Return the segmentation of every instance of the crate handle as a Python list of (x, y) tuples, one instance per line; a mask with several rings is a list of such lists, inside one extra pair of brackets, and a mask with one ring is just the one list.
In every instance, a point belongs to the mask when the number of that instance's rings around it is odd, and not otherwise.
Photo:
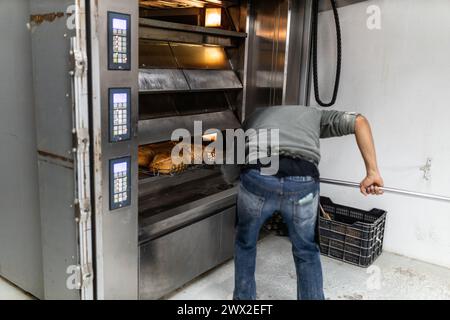
[(380, 244), (382, 244), (382, 239), (380, 239), (381, 233), (382, 235), (382, 231), (383, 230), (379, 229), (376, 235), (376, 241)]
[(319, 204), (320, 209), (323, 217), (327, 220), (332, 220), (330, 215), (324, 210), (321, 204)]

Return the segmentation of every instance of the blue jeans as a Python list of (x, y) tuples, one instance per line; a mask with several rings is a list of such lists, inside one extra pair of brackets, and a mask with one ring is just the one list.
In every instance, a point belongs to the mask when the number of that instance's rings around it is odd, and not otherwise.
[(251, 169), (241, 174), (241, 180), (238, 193), (237, 216), (237, 230), (235, 244), (235, 281), (234, 300), (256, 300), (255, 268), (256, 248), (260, 230), (266, 220), (272, 216), (275, 211), (280, 212), (288, 228), (297, 275), (297, 298), (304, 300), (324, 300), (322, 271), (320, 259), (320, 251), (315, 238), (319, 197), (319, 182), (311, 177), (292, 177), (280, 178), (260, 175), (259, 171)]

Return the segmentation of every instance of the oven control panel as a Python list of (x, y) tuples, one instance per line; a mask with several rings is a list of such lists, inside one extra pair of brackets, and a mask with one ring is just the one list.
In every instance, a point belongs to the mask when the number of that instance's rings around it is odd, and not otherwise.
[(122, 158), (110, 160), (110, 210), (118, 209), (130, 205), (130, 188), (131, 190), (130, 175), (131, 174), (130, 167), (131, 161), (130, 157), (124, 157)]
[(131, 94), (131, 88), (110, 88), (109, 91), (109, 138), (110, 142), (118, 142), (120, 141), (129, 140), (131, 136)]
[(112, 12), (108, 12), (108, 49), (109, 53), (108, 60), (108, 66), (109, 70), (130, 70), (131, 65), (130, 56), (130, 42), (131, 38), (130, 19), (130, 15)]

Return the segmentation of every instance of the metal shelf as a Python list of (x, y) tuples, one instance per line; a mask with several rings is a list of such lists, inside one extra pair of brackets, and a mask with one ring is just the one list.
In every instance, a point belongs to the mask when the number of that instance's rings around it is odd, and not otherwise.
[(246, 33), (217, 29), (195, 26), (169, 22), (140, 18), (139, 37), (140, 39), (144, 39), (162, 41), (170, 41), (180, 43), (184, 43), (226, 47), (238, 47), (247, 36)]
[(139, 120), (139, 143), (140, 145), (172, 140), (171, 139), (172, 132), (176, 129), (183, 128), (189, 130), (193, 135), (194, 131), (194, 121), (202, 121), (203, 129), (215, 128), (221, 130), (241, 128), (241, 125), (239, 121), (231, 110), (226, 110), (218, 112), (198, 114), (193, 115), (168, 117), (143, 120)]
[(170, 30), (174, 30), (179, 31), (212, 35), (218, 36), (238, 38), (247, 38), (247, 33), (240, 32), (220, 29), (184, 24), (169, 22), (158, 20), (144, 18), (140, 18), (139, 23), (141, 27), (150, 27)]
[(233, 70), (189, 70), (167, 69), (141, 69), (139, 75), (139, 94), (165, 93), (182, 92), (195, 92), (220, 91), (239, 90), (243, 88), (242, 84)]

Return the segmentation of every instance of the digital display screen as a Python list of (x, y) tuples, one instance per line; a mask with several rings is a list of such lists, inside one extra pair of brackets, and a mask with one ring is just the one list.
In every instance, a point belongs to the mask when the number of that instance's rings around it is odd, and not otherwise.
[(113, 28), (113, 29), (126, 30), (127, 28), (127, 20), (115, 18), (112, 20)]
[(131, 197), (130, 199), (131, 192), (130, 169), (131, 157), (127, 156), (122, 158), (112, 159), (110, 161), (110, 171), (109, 186), (110, 210), (120, 209), (131, 204)]
[(127, 103), (128, 97), (129, 96), (125, 93), (116, 93), (114, 94), (113, 95), (113, 103)]
[(128, 140), (130, 139), (131, 125), (130, 117), (131, 117), (131, 88), (109, 88), (109, 134), (110, 142), (118, 142)]
[(123, 71), (127, 70), (131, 70), (130, 52), (131, 50), (131, 16), (127, 14), (112, 12), (108, 12), (108, 70), (119, 70)]
[(114, 164), (113, 171), (114, 174), (125, 172), (127, 171), (127, 162), (120, 162), (122, 163), (118, 163)]

